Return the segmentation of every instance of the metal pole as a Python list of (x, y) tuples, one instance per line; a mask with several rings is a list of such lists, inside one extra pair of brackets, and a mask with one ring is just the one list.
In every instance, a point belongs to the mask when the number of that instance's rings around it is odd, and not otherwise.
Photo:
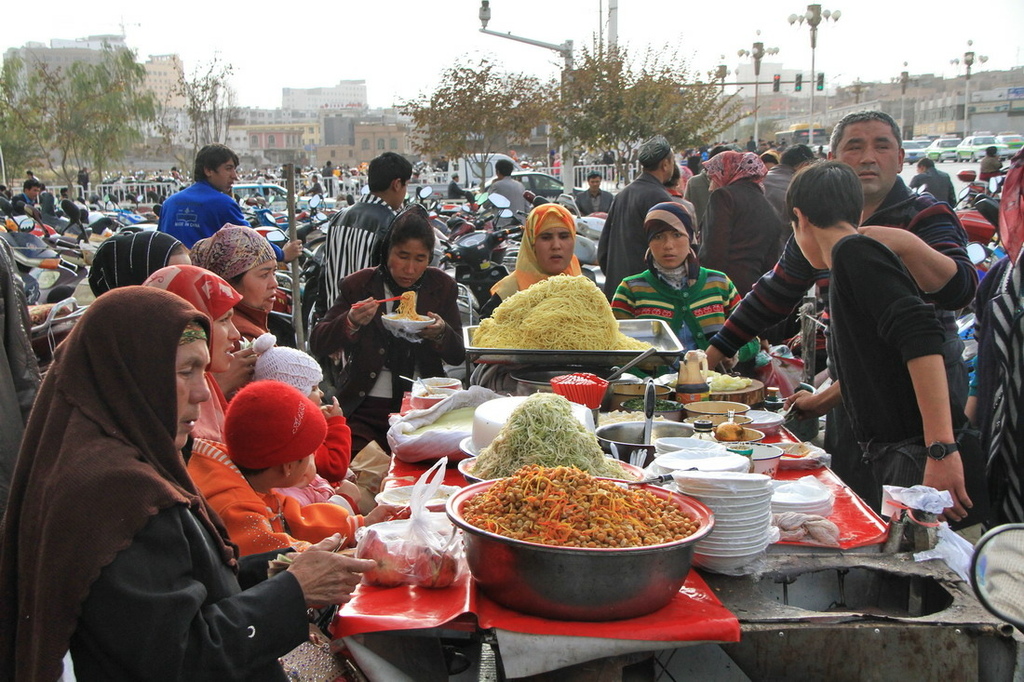
[(814, 136), (814, 127), (813, 123), (814, 113), (814, 95), (815, 73), (815, 62), (816, 40), (817, 26), (812, 24), (811, 29), (812, 63), (811, 73), (809, 113), (808, 146), (813, 148)]
[[(292, 283), (291, 301), (292, 321), (296, 342), (296, 347), (301, 350), (306, 350), (305, 333), (303, 322), (303, 315), (301, 295), (301, 283), (300, 279), (301, 269), (299, 258), (294, 258), (290, 264)], [(295, 171), (294, 164), (285, 164), (285, 171), (289, 232), (289, 240), (295, 241), (297, 237), (295, 194)]]
[(608, 7), (608, 44), (610, 48), (617, 48), (617, 30), (618, 8), (618, 0), (609, 0)]
[(968, 65), (966, 69), (965, 84), (965, 98), (964, 105), (963, 128), (964, 129), (963, 136), (965, 139), (969, 134), (969, 123), (968, 118), (969, 96), (970, 70), (970, 65)]

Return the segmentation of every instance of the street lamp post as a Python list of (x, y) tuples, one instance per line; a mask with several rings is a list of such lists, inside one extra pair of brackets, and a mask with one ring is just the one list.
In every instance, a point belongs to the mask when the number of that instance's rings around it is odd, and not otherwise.
[[(964, 100), (963, 123), (963, 138), (969, 137), (969, 88), (971, 73), (971, 68), (975, 61), (976, 55), (974, 51), (968, 49), (964, 54), (963, 59), (963, 63), (965, 67), (965, 85)], [(988, 60), (988, 56), (977, 55), (977, 60), (983, 64)], [(961, 59), (953, 59), (950, 63), (956, 65), (960, 63)], [(973, 41), (968, 39), (967, 44), (968, 48), (972, 47)]]
[[(906, 136), (905, 113), (905, 98), (907, 87), (909, 80), (909, 73), (907, 70), (902, 70), (899, 81), (901, 86), (901, 97), (900, 120), (900, 128), (905, 138)], [(903, 62), (904, 69), (908, 66), (908, 62)]]
[(812, 53), (811, 70), (810, 106), (808, 133), (808, 145), (813, 146), (814, 123), (813, 119), (814, 105), (814, 87), (816, 82), (815, 63), (815, 55), (817, 40), (817, 32), (819, 24), (824, 20), (838, 21), (841, 16), (841, 11), (822, 10), (820, 4), (809, 4), (805, 13), (801, 15), (791, 14), (788, 19), (790, 25), (806, 21), (810, 28), (811, 49)]
[[(554, 44), (514, 35), (509, 32), (503, 33), (487, 29), (491, 16), (491, 10), (489, 6), (489, 0), (481, 0), (481, 6), (479, 12), (479, 17), (482, 26), (479, 32), (540, 47), (558, 52), (564, 60), (563, 75), (563, 84), (571, 77), (574, 64), (573, 57), (573, 40), (567, 40), (561, 44)], [(567, 142), (562, 145), (561, 152), (562, 159), (561, 174), (564, 191), (571, 195), (575, 189), (573, 148), (571, 142)], [(617, 2), (615, 10), (617, 14)]]
[[(759, 77), (762, 58), (766, 55), (774, 55), (779, 52), (778, 48), (764, 48), (763, 42), (757, 41), (753, 43), (752, 50), (748, 50), (742, 49), (737, 52), (738, 56), (743, 57), (750, 56), (754, 62), (755, 83), (754, 98), (753, 119), (754, 127), (753, 134), (756, 144), (760, 144), (759, 129)], [(760, 36), (760, 31), (756, 31), (757, 35)]]

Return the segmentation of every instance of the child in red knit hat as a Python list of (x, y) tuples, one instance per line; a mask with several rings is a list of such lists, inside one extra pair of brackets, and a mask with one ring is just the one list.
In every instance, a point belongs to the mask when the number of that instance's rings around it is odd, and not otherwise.
[(327, 422), (318, 406), (293, 387), (276, 381), (256, 381), (241, 389), (229, 404), (224, 423), (224, 444), (196, 439), (188, 468), (195, 482), (224, 522), (230, 537), (239, 547), (241, 556), (290, 547), (300, 551), (338, 531), (345, 536), (344, 546), (353, 546), (355, 531), (360, 525), (375, 523), (391, 517), (401, 509), (393, 506), (380, 506), (365, 517), (350, 514), (340, 505), (319, 503), (303, 506), (294, 498), (275, 492), (275, 488), (294, 486), (306, 475), (327, 433)]
[(314, 462), (298, 485), (278, 490), (282, 493), (293, 497), (303, 504), (330, 502), (341, 504), (352, 512), (358, 508), (361, 491), (348, 477), (351, 458), (351, 431), (336, 398), (328, 405), (322, 405), (323, 393), (319, 387), (323, 377), (320, 365), (313, 357), (295, 348), (276, 346), (276, 336), (266, 332), (253, 342), (253, 349), (259, 357), (255, 364), (253, 379), (279, 381), (294, 387), (319, 406), (327, 421), (327, 435), (323, 444), (316, 450)]

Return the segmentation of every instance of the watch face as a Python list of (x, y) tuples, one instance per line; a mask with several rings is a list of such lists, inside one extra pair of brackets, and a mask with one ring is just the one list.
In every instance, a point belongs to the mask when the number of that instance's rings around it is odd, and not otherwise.
[(930, 458), (937, 460), (941, 460), (956, 449), (956, 444), (947, 444), (939, 442), (934, 442), (928, 446), (927, 453)]

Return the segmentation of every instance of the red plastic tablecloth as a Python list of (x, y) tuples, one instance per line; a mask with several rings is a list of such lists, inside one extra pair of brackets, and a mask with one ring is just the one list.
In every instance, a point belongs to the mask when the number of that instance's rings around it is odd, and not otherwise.
[[(723, 606), (696, 572), (691, 571), (682, 589), (666, 607), (644, 617), (597, 623), (553, 620), (522, 614), (497, 604), (478, 591), (472, 580), (466, 575), (450, 588), (430, 589), (409, 587), (381, 588), (359, 585), (351, 601), (340, 609), (333, 626), (334, 637), (381, 631), (438, 627), (443, 625), (457, 629), (479, 627), (484, 629), (495, 628), (530, 634), (660, 641), (703, 641), (736, 642), (740, 639), (739, 621)], [(384, 487), (408, 485), (428, 469), (431, 463), (408, 463), (395, 459)], [(468, 484), (455, 467), (448, 467), (444, 480), (446, 484), (463, 486)]]

